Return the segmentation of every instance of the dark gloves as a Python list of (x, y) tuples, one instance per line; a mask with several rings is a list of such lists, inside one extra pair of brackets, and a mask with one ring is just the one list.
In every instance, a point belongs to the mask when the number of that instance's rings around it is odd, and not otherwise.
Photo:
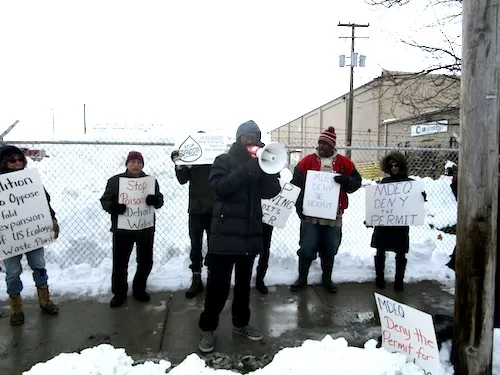
[(258, 160), (257, 158), (251, 158), (250, 160), (245, 163), (243, 167), (245, 171), (251, 178), (255, 178), (256, 179), (260, 177), (262, 171), (259, 165)]
[(54, 218), (52, 221), (53, 227), (52, 225), (52, 230), (54, 233), (54, 238), (57, 239), (59, 235), (60, 231), (60, 229), (57, 220)]
[(368, 226), (365, 219), (364, 224), (367, 228), (373, 228), (373, 226), (369, 225)]
[(110, 213), (113, 214), (119, 214), (117, 215), (124, 214), (126, 211), (126, 205), (124, 204), (116, 203), (112, 203), (109, 208)]
[(148, 195), (146, 198), (146, 204), (152, 206), (156, 206), (160, 205), (160, 198), (155, 195)]
[(424, 202), (427, 202), (427, 195), (425, 191), (424, 192), (423, 190), (422, 195), (424, 199)]
[(174, 150), (173, 152), (172, 150), (171, 157), (172, 160), (175, 164), (175, 160), (179, 157), (179, 152), (178, 150)]
[(339, 175), (334, 177), (334, 180), (341, 185), (342, 188), (346, 189), (349, 187), (350, 181), (350, 177), (345, 175)]

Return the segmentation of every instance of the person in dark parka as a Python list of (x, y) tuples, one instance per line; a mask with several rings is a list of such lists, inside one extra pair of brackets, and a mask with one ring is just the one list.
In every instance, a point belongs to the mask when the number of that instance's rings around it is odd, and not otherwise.
[[(211, 165), (176, 165), (175, 171), (178, 182), (182, 185), (189, 182), (189, 202), (188, 206), (189, 222), (189, 233), (191, 244), (190, 257), (191, 263), (190, 267), (192, 272), (192, 283), (189, 289), (185, 292), (186, 298), (193, 298), (204, 290), (204, 288), (201, 277), (201, 272), (203, 264), (202, 246), (203, 238), (203, 233), (207, 232), (207, 241), (211, 223), (214, 197), (214, 193), (212, 189), (209, 185), (209, 177), (211, 169)], [(170, 156), (174, 164), (179, 156), (179, 150), (174, 150)]]
[[(141, 153), (136, 151), (131, 151), (128, 155), (126, 162), (126, 171), (110, 178), (107, 182), (105, 191), (100, 200), (103, 209), (111, 215), (111, 231), (113, 235), (113, 256), (112, 289), (113, 297), (110, 302), (110, 307), (115, 308), (120, 306), (126, 301), (128, 288), (127, 277), (128, 264), (134, 244), (136, 244), (137, 262), (137, 268), (133, 283), (133, 298), (144, 303), (150, 301), (150, 297), (146, 290), (147, 279), (153, 266), (153, 251), (155, 226), (137, 230), (118, 229), (118, 216), (126, 212), (127, 206), (118, 200), (120, 178), (139, 178), (149, 176), (143, 172), (144, 159)], [(147, 195), (145, 203), (149, 206), (153, 206), (156, 210), (163, 206), (163, 198), (157, 181), (155, 181), (155, 194)]]
[[(409, 226), (375, 226), (370, 246), (378, 249), (374, 258), (376, 273), (376, 286), (383, 289), (385, 285), (384, 271), (385, 267), (385, 251), (391, 251), (395, 252), (395, 258), (396, 268), (394, 289), (400, 291), (404, 289), (403, 282), (407, 263), (406, 254), (409, 250)], [(384, 177), (380, 182), (381, 184), (398, 182), (403, 181), (412, 181), (413, 179), (409, 178), (407, 164), (405, 156), (398, 152), (393, 152), (381, 160), (381, 170), (390, 176)], [(426, 193), (422, 192), (424, 199), (426, 199)]]
[(258, 330), (249, 325), (250, 313), (249, 303), (250, 295), (250, 284), (255, 256), (261, 253), (263, 248), (262, 199), (269, 199), (279, 194), (281, 187), (277, 175), (269, 175), (262, 172), (256, 159), (247, 150), (248, 146), (257, 145), (262, 134), (255, 121), (248, 121), (239, 126), (236, 135), (236, 141), (227, 153), (217, 157), (212, 166), (209, 182), (216, 195), (214, 204), (208, 252), (206, 262), (208, 269), (208, 276), (204, 310), (200, 316), (199, 325), (202, 332), (199, 347), (200, 351), (206, 353), (214, 350), (214, 331), (218, 328), (219, 316), (225, 304), (230, 291), (232, 271), (235, 267), (235, 281), (232, 314), (233, 332), (255, 341), (262, 340), (263, 336)]

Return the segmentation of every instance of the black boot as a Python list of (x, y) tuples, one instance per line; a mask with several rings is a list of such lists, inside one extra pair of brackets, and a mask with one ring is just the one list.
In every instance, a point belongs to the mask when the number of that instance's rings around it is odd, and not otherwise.
[(298, 291), (303, 287), (307, 285), (307, 279), (309, 271), (310, 265), (311, 267), (312, 261), (310, 260), (305, 260), (301, 258), (299, 258), (299, 276), (297, 280), (290, 286), (291, 291)]
[(264, 278), (266, 273), (266, 269), (258, 266), (257, 268), (256, 279), (256, 289), (262, 294), (266, 294), (268, 293), (268, 289), (265, 284), (264, 282)]
[(322, 281), (323, 287), (324, 285), (328, 292), (333, 293), (337, 292), (337, 286), (332, 282), (331, 277), (332, 272), (334, 263), (334, 258), (329, 259), (321, 258), (322, 277)]
[(201, 278), (201, 272), (193, 272), (192, 283), (189, 289), (185, 292), (186, 298), (193, 298), (195, 297), (204, 290), (204, 287)]
[(404, 281), (403, 283), (404, 278), (407, 261), (404, 254), (396, 254), (396, 269), (395, 278), (394, 289), (397, 291), (403, 291), (404, 289)]
[(374, 256), (376, 275), (376, 279), (375, 283), (377, 288), (384, 289), (385, 287), (384, 268), (385, 270), (385, 253), (377, 253), (379, 254)]

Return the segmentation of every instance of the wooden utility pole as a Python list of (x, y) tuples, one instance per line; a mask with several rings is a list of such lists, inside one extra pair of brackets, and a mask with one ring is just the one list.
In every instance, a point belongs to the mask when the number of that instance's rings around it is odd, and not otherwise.
[(493, 324), (495, 276), (497, 255), (498, 172), (499, 164), (500, 90), (500, 0), (463, 0), (463, 26), (461, 96), (460, 120), (461, 124), (461, 138), (459, 159), (457, 245), (453, 356), (455, 374), (460, 375), (492, 374)]
[[(351, 62), (350, 69), (350, 88), (349, 92), (346, 128), (347, 133), (346, 138), (346, 146), (352, 146), (353, 119), (353, 101), (354, 79), (354, 66)], [(369, 24), (342, 23), (339, 23), (338, 26), (343, 27), (351, 27), (351, 37), (339, 37), (342, 38), (346, 38), (351, 39), (351, 59), (353, 58), (355, 51), (355, 39), (360, 37), (355, 37), (355, 29), (358, 27), (369, 27)], [(352, 150), (348, 149), (346, 155), (347, 157), (351, 158), (351, 151)]]

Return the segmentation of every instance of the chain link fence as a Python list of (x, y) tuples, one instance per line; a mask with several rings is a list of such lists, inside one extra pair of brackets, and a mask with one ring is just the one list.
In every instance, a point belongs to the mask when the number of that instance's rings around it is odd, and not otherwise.
[[(125, 170), (125, 160), (129, 150), (141, 151), (145, 159), (144, 171), (157, 179), (165, 199), (164, 207), (157, 211), (156, 232), (154, 259), (156, 264), (164, 264), (174, 257), (189, 257), (190, 242), (188, 232), (188, 185), (179, 185), (170, 155), (174, 148), (173, 144), (145, 142), (7, 142), (26, 149), (26, 153), (39, 161), (29, 161), (28, 168), (38, 168), (46, 189), (49, 193), (61, 228), (60, 238), (46, 250), (46, 258), (48, 262), (56, 263), (62, 268), (85, 263), (95, 267), (112, 256), (112, 242), (109, 216), (102, 208), (99, 200), (103, 193), (108, 178)], [(428, 199), (426, 206), (426, 225), (411, 228), (410, 241), (438, 241), (436, 230), (452, 233), (456, 220), (456, 202), (450, 188), (451, 177), (443, 176), (447, 160), (457, 161), (458, 149), (424, 148), (386, 148), (362, 146), (338, 149), (343, 155), (350, 149), (352, 157), (363, 177), (364, 186), (382, 177), (379, 167), (379, 160), (389, 151), (397, 150), (405, 154), (408, 160), (410, 174), (424, 181)], [(350, 252), (353, 257), (362, 257), (372, 252), (370, 242), (372, 230), (364, 226), (365, 212), (364, 187), (349, 196), (349, 206), (343, 220), (343, 239), (339, 252)], [(284, 229), (275, 229), (272, 240), (271, 256), (283, 259), (296, 258), (295, 253), (298, 247), (300, 221), (293, 212)], [(296, 161), (293, 156), (295, 149), (290, 149), (290, 164), (282, 173), (283, 179), (290, 179)], [(298, 147), (303, 155), (314, 150), (309, 147)]]

